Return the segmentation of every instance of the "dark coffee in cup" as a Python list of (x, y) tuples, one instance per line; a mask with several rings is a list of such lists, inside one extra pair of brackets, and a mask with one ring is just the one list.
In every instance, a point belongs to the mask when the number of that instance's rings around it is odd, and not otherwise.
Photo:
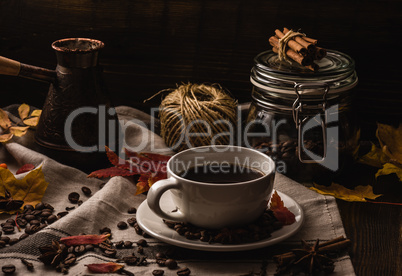
[(244, 166), (238, 164), (224, 163), (215, 163), (213, 164), (207, 164), (191, 167), (189, 169), (178, 174), (179, 176), (189, 180), (206, 183), (215, 183), (219, 184), (232, 183), (236, 183), (250, 181), (264, 176), (264, 173), (256, 169)]

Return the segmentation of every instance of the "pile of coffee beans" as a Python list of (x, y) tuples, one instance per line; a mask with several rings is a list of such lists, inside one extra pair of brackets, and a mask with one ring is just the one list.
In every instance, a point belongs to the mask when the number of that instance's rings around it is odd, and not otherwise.
[(199, 240), (203, 242), (227, 244), (239, 244), (259, 241), (270, 237), (272, 232), (279, 229), (284, 225), (276, 219), (271, 210), (267, 209), (260, 218), (259, 218), (254, 222), (243, 227), (233, 228), (225, 228), (217, 230), (204, 229), (188, 223), (168, 221), (164, 220), (165, 224), (170, 228), (175, 230), (179, 234), (190, 240)]

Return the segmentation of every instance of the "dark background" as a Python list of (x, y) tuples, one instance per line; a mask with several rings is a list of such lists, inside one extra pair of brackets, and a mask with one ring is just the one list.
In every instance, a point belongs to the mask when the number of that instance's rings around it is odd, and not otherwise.
[[(160, 97), (144, 104), (144, 100), (163, 89), (174, 87), (183, 82), (199, 82), (219, 83), (230, 91), (241, 102), (251, 101), (249, 75), (255, 55), (270, 48), (268, 40), (276, 28), (300, 28), (311, 37), (319, 39), (319, 45), (325, 48), (337, 50), (350, 55), (355, 59), (359, 82), (357, 89), (358, 109), (363, 128), (363, 137), (374, 137), (376, 121), (399, 123), (402, 117), (401, 78), (401, 51), (396, 41), (401, 37), (402, 17), (402, 1), (294, 1), (231, 1), (125, 0), (66, 0), (62, 1), (44, 0), (1, 0), (0, 5), (0, 55), (29, 64), (54, 69), (56, 65), (55, 55), (50, 45), (55, 40), (68, 37), (89, 37), (104, 41), (106, 45), (100, 61), (104, 68), (104, 76), (114, 105), (128, 105), (146, 111), (160, 103)], [(0, 76), (0, 106), (24, 102), (38, 107), (42, 107), (49, 84), (10, 76)]]

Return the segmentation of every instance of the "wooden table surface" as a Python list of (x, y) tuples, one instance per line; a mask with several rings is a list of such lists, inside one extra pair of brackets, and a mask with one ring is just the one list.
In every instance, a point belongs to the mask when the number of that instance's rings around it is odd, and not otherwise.
[[(350, 249), (350, 254), (355, 271), (357, 275), (402, 275), (402, 206), (385, 204), (380, 203), (356, 202), (348, 202), (341, 200), (337, 200), (338, 205), (346, 234), (352, 241), (352, 245)], [(362, 165), (356, 165), (356, 168), (350, 178), (356, 185), (373, 185), (375, 194), (384, 194), (375, 201), (397, 202), (402, 203), (402, 184), (397, 180), (395, 175), (380, 177), (376, 180), (373, 178), (377, 169)]]

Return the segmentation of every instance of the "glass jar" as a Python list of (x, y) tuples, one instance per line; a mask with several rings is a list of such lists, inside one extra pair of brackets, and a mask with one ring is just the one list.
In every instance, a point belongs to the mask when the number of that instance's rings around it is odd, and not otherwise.
[(326, 57), (316, 62), (320, 67), (315, 73), (295, 63), (290, 64), (286, 61), (279, 61), (277, 54), (271, 51), (262, 52), (255, 57), (250, 79), (253, 85), (252, 94), (252, 101), (247, 118), (244, 141), (247, 145), (268, 154), (276, 161), (277, 171), (300, 181), (314, 181), (320, 183), (332, 181), (346, 168), (350, 168), (357, 154), (360, 131), (352, 107), (353, 89), (357, 84), (358, 80), (353, 59), (347, 55), (336, 51), (328, 50)]

